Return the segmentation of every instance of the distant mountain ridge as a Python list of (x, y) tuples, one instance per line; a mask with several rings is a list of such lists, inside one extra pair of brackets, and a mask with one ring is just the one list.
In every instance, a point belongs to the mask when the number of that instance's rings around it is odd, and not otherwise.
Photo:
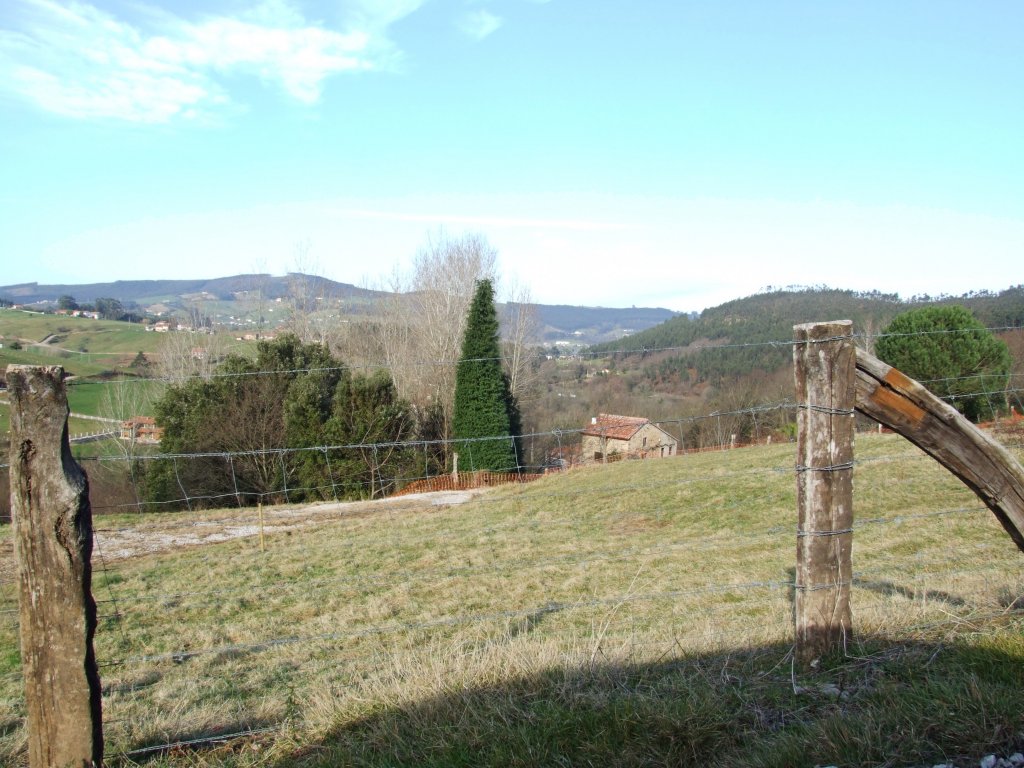
[(93, 302), (98, 298), (113, 298), (124, 303), (133, 302), (143, 304), (196, 294), (208, 294), (224, 301), (233, 300), (238, 293), (262, 289), (270, 300), (287, 295), (292, 282), (297, 278), (308, 281), (317, 288), (325, 288), (333, 298), (375, 298), (387, 295), (383, 292), (370, 290), (320, 277), (297, 274), (274, 276), (267, 274), (244, 274), (221, 278), (184, 280), (122, 280), (111, 282), (84, 284), (41, 284), (34, 282), (0, 287), (0, 297), (20, 303), (54, 302), (64, 295), (71, 295), (81, 302)]
[[(101, 298), (116, 299), (126, 306), (136, 305), (143, 307), (158, 305), (183, 310), (197, 300), (234, 303), (250, 292), (261, 291), (264, 299), (271, 301), (289, 296), (297, 280), (301, 282), (305, 296), (322, 296), (351, 303), (348, 311), (365, 311), (377, 301), (389, 296), (390, 292), (367, 289), (321, 277), (293, 273), (282, 277), (265, 274), (247, 274), (211, 279), (173, 280), (130, 280), (85, 284), (53, 284), (25, 283), (0, 287), (0, 298), (20, 304), (55, 303), (63, 296), (73, 296), (79, 303), (92, 303)], [(615, 308), (536, 304), (541, 327), (541, 339), (545, 344), (558, 342), (585, 345), (612, 340), (653, 327), (676, 316), (676, 312), (663, 308)]]

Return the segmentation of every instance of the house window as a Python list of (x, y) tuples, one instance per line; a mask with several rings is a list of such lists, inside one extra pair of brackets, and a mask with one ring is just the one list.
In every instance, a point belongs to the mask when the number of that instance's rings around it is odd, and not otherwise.
[(647, 446), (647, 438), (645, 435), (642, 440), (642, 444), (643, 448), (646, 448)]

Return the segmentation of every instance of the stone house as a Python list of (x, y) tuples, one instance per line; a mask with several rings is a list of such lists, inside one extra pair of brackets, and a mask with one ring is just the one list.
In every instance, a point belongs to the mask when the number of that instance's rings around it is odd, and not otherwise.
[(582, 432), (581, 456), (584, 462), (624, 458), (657, 458), (675, 455), (678, 449), (678, 440), (646, 418), (605, 414), (601, 414), (593, 419)]
[(152, 444), (158, 444), (162, 438), (163, 428), (156, 426), (154, 417), (136, 416), (121, 423), (120, 438), (125, 441)]

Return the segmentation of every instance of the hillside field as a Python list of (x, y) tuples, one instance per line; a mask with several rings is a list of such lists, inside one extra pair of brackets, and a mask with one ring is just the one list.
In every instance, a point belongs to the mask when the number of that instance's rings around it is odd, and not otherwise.
[[(103, 678), (108, 764), (183, 767), (682, 765), (812, 766), (926, 765), (1024, 748), (1020, 693), (1024, 680), (1024, 558), (972, 492), (896, 435), (862, 434), (855, 445), (854, 632), (845, 652), (810, 673), (793, 667), (791, 618), (796, 516), (793, 444), (782, 444), (578, 469), (529, 484), (500, 488), (453, 507), (415, 500), (266, 510), (265, 550), (261, 552), (257, 509), (98, 517), (94, 585), (101, 617), (96, 645)], [(0, 762), (25, 765), (10, 533), (0, 528)]]
[(141, 325), (117, 321), (95, 320), (87, 318), (45, 314), (0, 307), (0, 332), (7, 340), (18, 339), (24, 343), (41, 343), (50, 338), (49, 346), (80, 352), (99, 354), (116, 353), (133, 355), (139, 351), (155, 351), (159, 339), (158, 335), (146, 332)]

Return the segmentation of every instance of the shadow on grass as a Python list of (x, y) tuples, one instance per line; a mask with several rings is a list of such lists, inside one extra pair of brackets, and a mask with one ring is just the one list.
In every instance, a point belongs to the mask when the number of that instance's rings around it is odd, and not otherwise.
[(398, 766), (912, 766), (965, 759), (1021, 749), (1023, 723), (1018, 694), (1024, 682), (1024, 644), (1018, 632), (1009, 636), (963, 643), (894, 643), (881, 638), (860, 638), (846, 657), (829, 660), (817, 673), (792, 675), (789, 647), (773, 646), (722, 654), (685, 657), (653, 664), (594, 665), (583, 668), (560, 668), (494, 685), (459, 687), (411, 703), (389, 707), (341, 725), (322, 738), (273, 763), (274, 768), (316, 768), (341, 765)]
[(968, 604), (962, 597), (945, 591), (928, 589), (922, 590), (912, 589), (887, 581), (876, 581), (856, 579), (854, 582), (855, 586), (887, 596), (899, 595), (912, 600), (939, 601), (955, 606), (963, 606)]

